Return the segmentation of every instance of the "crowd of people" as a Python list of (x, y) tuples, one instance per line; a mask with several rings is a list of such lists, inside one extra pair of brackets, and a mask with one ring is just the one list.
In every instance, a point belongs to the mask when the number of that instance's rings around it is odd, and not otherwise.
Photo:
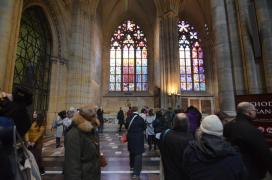
[[(219, 180), (261, 180), (268, 172), (272, 175), (272, 154), (267, 143), (259, 130), (254, 127), (252, 122), (256, 117), (256, 109), (250, 102), (242, 102), (237, 105), (237, 115), (234, 119), (221, 111), (215, 115), (209, 115), (203, 118), (201, 113), (197, 108), (190, 106), (184, 111), (177, 107), (174, 111), (172, 108), (155, 110), (145, 107), (139, 111), (136, 106), (130, 107), (125, 114), (121, 107), (117, 114), (119, 126), (118, 131), (122, 133), (122, 126), (126, 128), (129, 156), (129, 165), (132, 172), (132, 178), (139, 178), (141, 173), (143, 153), (145, 152), (144, 143), (147, 142), (149, 151), (159, 149), (163, 168), (162, 174), (165, 180)], [(65, 157), (63, 171), (65, 180), (86, 179), (99, 180), (101, 176), (101, 167), (105, 165), (100, 151), (99, 138), (99, 133), (103, 133), (104, 121), (103, 108), (90, 105), (76, 109), (72, 108), (58, 113), (52, 124), (52, 129), (55, 129), (56, 148), (61, 147), (61, 137), (64, 136)], [(6, 179), (16, 179), (18, 169), (13, 170), (17, 154), (14, 150), (16, 139), (22, 137), (25, 145), (34, 156), (41, 175), (45, 173), (42, 161), (42, 150), (46, 119), (43, 113), (34, 111), (32, 119), (27, 115), (27, 106), (31, 104), (32, 95), (25, 89), (18, 89), (11, 95), (3, 92), (0, 97), (0, 177)], [(18, 133), (14, 140), (14, 124)]]

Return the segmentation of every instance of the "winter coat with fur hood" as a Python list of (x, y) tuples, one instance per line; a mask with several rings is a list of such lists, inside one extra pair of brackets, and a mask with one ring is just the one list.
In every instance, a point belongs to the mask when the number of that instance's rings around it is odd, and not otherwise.
[(73, 119), (72, 128), (68, 132), (65, 138), (65, 150), (64, 173), (64, 180), (100, 180), (101, 172), (99, 158), (100, 154), (99, 150), (98, 137), (95, 132), (96, 125), (94, 126), (93, 122), (88, 121), (81, 116), (77, 113)]

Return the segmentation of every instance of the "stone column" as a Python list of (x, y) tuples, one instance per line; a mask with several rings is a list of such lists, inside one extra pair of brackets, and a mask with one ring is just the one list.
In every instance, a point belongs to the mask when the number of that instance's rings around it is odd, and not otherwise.
[(272, 3), (270, 3), (266, 0), (255, 0), (255, 6), (257, 14), (257, 19), (260, 33), (260, 38), (262, 50), (262, 55), (264, 67), (265, 79), (266, 85), (266, 89), (267, 93), (272, 93), (272, 20), (271, 22), (272, 14)]
[(245, 88), (245, 82), (244, 75), (242, 58), (240, 42), (240, 38), (237, 21), (237, 15), (235, 7), (235, 3), (234, 0), (226, 0), (227, 17), (228, 21), (228, 25), (230, 40), (230, 45), (232, 61), (234, 79), (234, 83), (235, 87), (234, 88), (237, 95), (240, 95), (245, 94), (246, 89)]
[(19, 33), (20, 23), (21, 16), (23, 4), (23, 0), (1, 0), (0, 3), (0, 37), (1, 41), (0, 46), (0, 72), (1, 76), (0, 77), (0, 90), (3, 90), (9, 92), (12, 90), (12, 86), (14, 69), (15, 64), (16, 56), (17, 41)]
[(261, 92), (261, 86), (258, 81), (258, 78), (256, 66), (254, 55), (253, 47), (249, 37), (248, 29), (249, 17), (249, 0), (240, 0), (236, 2), (237, 4), (237, 9), (239, 13), (240, 32), (242, 43), (243, 55), (245, 67), (245, 72), (247, 80), (246, 79), (247, 85), (248, 93), (253, 94), (257, 94)]
[(232, 71), (231, 60), (231, 53), (229, 41), (227, 22), (227, 18), (225, 12), (225, 7), (224, 0), (211, 0), (212, 18), (212, 32), (214, 35), (214, 58), (218, 65), (217, 70), (218, 74), (219, 104), (220, 110), (225, 112), (229, 114), (235, 114), (234, 88)]
[(73, 4), (73, 12), (72, 25), (71, 29), (72, 29), (71, 35), (70, 46), (71, 52), (68, 64), (68, 71), (67, 102), (67, 107), (71, 106), (77, 107), (93, 102), (90, 95), (91, 89), (91, 76), (92, 70), (91, 65), (92, 67), (91, 60), (91, 38), (92, 26), (91, 26), (93, 19), (90, 10), (88, 9), (89, 5), (90, 5), (88, 1), (81, 1), (75, 0)]
[(168, 96), (168, 94), (173, 93), (180, 93), (179, 86), (179, 69), (178, 46), (178, 33), (177, 26), (178, 16), (177, 18), (178, 13), (179, 1), (169, 1), (157, 0), (155, 1), (157, 8), (159, 17), (160, 17), (159, 25), (160, 29), (159, 47), (160, 53), (160, 75), (161, 97), (161, 107), (166, 108), (169, 106), (176, 106), (171, 103), (171, 97)]

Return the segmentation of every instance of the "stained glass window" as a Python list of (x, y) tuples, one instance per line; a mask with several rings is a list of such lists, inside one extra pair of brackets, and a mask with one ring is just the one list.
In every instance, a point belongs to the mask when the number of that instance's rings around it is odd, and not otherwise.
[(113, 35), (111, 39), (110, 60), (110, 68), (109, 87), (109, 91), (121, 91), (125, 92), (132, 91), (148, 91), (148, 63), (147, 42), (146, 38), (143, 32), (140, 27), (130, 20), (126, 20), (117, 28)]
[(51, 63), (50, 65), (51, 45), (51, 36), (48, 22), (46, 17), (41, 8), (37, 6), (33, 6), (28, 8), (23, 12), (21, 20), (16, 52), (16, 60), (14, 72), (13, 87), (19, 86), (23, 86), (27, 87), (32, 90), (33, 96), (32, 110), (35, 110), (42, 113), (46, 112), (48, 108), (49, 87), (50, 81), (50, 71)]
[(181, 91), (205, 91), (206, 89), (205, 78), (205, 73), (203, 60), (204, 60), (203, 50), (201, 46), (201, 41), (198, 36), (198, 34), (195, 30), (194, 27), (187, 23), (186, 21), (180, 20), (178, 23), (178, 33), (179, 49), (180, 71), (180, 87)]

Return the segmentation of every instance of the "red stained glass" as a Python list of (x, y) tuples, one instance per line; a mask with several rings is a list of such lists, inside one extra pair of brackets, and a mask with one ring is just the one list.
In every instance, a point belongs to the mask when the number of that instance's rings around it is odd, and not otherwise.
[(129, 82), (134, 82), (134, 75), (132, 74), (133, 75), (129, 75)]

